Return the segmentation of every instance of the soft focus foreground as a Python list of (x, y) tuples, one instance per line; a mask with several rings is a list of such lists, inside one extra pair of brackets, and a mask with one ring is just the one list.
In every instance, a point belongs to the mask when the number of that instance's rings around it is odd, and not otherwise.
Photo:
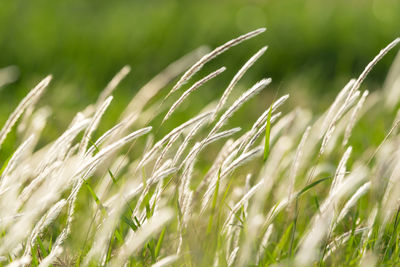
[[(278, 93), (275, 98), (265, 100), (265, 112), (258, 117), (247, 119), (255, 122), (248, 128), (234, 127), (230, 121), (238, 110), (272, 82), (269, 78), (258, 81), (240, 93), (236, 92), (238, 82), (266, 51), (265, 46), (249, 58), (219, 93), (221, 97), (205, 107), (188, 121), (171, 120), (177, 110), (194, 108), (183, 103), (193, 101), (191, 94), (226, 70), (222, 67), (202, 77), (196, 74), (207, 63), (230, 48), (262, 33), (265, 29), (259, 29), (236, 38), (212, 50), (202, 47), (173, 63), (149, 82), (135, 95), (112, 128), (100, 133), (96, 130), (113, 101), (112, 92), (130, 71), (128, 66), (123, 67), (101, 93), (96, 102), (77, 114), (67, 129), (49, 144), (39, 145), (50, 111), (46, 106), (36, 107), (37, 102), (51, 81), (51, 76), (46, 77), (22, 100), (0, 131), (0, 150), (4, 144), (15, 142), (16, 148), (3, 164), (0, 180), (0, 261), (2, 265), (21, 266), (27, 265), (128, 266), (146, 265), (163, 266), (177, 265), (198, 266), (262, 266), (270, 264), (299, 266), (340, 264), (370, 266), (395, 263), (400, 256), (398, 225), (400, 186), (400, 155), (398, 151), (400, 114), (397, 109), (400, 98), (400, 58), (395, 61), (383, 88), (370, 93), (359, 88), (369, 72), (380, 59), (400, 42), (397, 38), (380, 52), (357, 78), (347, 83), (323, 114), (312, 115), (312, 111), (298, 108), (286, 113), (278, 111), (289, 97)], [(169, 93), (164, 90), (172, 81), (174, 85)], [(10, 132), (17, 136), (16, 141), (7, 137)], [(12, 78), (5, 74), (3, 83)]]

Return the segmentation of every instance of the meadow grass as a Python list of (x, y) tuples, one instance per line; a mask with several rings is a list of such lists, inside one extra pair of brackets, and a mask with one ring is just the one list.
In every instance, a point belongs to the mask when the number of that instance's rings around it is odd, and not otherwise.
[[(130, 66), (124, 66), (101, 93), (96, 103), (77, 113), (65, 131), (61, 131), (57, 140), (43, 146), (38, 145), (49, 114), (48, 108), (35, 105), (52, 79), (47, 76), (22, 100), (0, 131), (0, 147), (5, 142), (15, 142), (16, 149), (8, 155), (0, 171), (0, 265), (5, 266), (293, 266), (324, 266), (336, 264), (347, 266), (370, 266), (400, 264), (399, 236), (400, 158), (399, 111), (400, 58), (397, 58), (382, 90), (361, 91), (361, 84), (376, 63), (400, 42), (399, 38), (380, 51), (357, 79), (352, 79), (339, 93), (325, 113), (312, 115), (309, 110), (297, 108), (285, 114), (278, 110), (290, 96), (279, 96), (275, 99), (265, 99), (266, 109), (258, 118), (248, 118), (254, 124), (246, 130), (248, 123), (235, 127), (229, 121), (242, 106), (272, 82), (269, 77), (256, 82), (234, 99), (229, 99), (238, 82), (266, 51), (265, 46), (248, 60), (227, 85), (220, 98), (198, 111), (197, 115), (184, 122), (174, 121), (174, 111), (182, 108), (182, 101), (197, 101), (190, 94), (224, 71), (225, 66), (194, 82), (190, 82), (205, 64), (230, 48), (261, 33), (266, 29), (259, 29), (227, 42), (211, 51), (201, 48), (172, 64), (137, 92), (113, 127), (103, 133), (97, 131), (113, 99), (112, 93), (130, 70)], [(156, 97), (183, 72), (166, 97)], [(377, 121), (383, 121), (385, 126), (376, 139), (375, 129)], [(18, 137), (16, 141), (6, 137), (13, 130)]]

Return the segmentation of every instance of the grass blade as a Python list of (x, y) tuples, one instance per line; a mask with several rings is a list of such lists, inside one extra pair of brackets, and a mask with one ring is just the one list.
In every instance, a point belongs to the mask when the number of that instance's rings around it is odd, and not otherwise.
[(265, 132), (265, 137), (264, 154), (264, 163), (268, 158), (270, 150), (270, 133), (271, 123), (272, 107), (273, 105), (271, 104), (268, 115), (267, 120)]

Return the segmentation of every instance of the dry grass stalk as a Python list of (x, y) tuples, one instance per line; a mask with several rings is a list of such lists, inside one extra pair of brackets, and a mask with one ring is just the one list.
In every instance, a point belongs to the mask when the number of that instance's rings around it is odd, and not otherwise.
[(0, 148), (1, 150), (1, 146), (5, 139), (7, 135), (11, 130), (14, 125), (25, 110), (33, 103), (35, 103), (38, 98), (43, 94), (44, 90), (48, 85), (50, 82), (52, 78), (52, 76), (48, 76), (40, 82), (37, 86), (30, 91), (26, 97), (22, 100), (14, 111), (10, 116), (3, 127), (0, 131)]
[(175, 85), (167, 96), (167, 97), (171, 94), (178, 90), (185, 83), (196, 73), (208, 62), (219, 55), (227, 50), (232, 47), (239, 44), (244, 41), (252, 38), (258, 35), (266, 30), (265, 28), (261, 28), (256, 30), (240, 36), (239, 37), (228, 42), (218, 47), (209, 53), (205, 55), (188, 70), (187, 70)]
[(263, 79), (257, 83), (252, 87), (241, 95), (231, 106), (220, 118), (208, 135), (208, 137), (212, 136), (213, 134), (217, 132), (230, 117), (246, 102), (252, 97), (254, 96), (271, 83), (272, 79)]
[(131, 70), (131, 67), (127, 65), (126, 65), (116, 74), (101, 93), (98, 98), (96, 105), (97, 106), (103, 105), (104, 101), (106, 101), (107, 98), (109, 98), (115, 89), (124, 78), (128, 75)]
[(235, 86), (251, 66), (264, 54), (267, 48), (266, 46), (261, 49), (246, 62), (242, 67), (235, 75), (224, 92), (218, 103), (217, 108), (216, 106), (215, 112), (212, 118), (212, 121), (216, 117), (218, 112), (222, 109), (226, 102), (231, 92)]
[(204, 84), (210, 80), (214, 78), (226, 70), (226, 69), (227, 68), (223, 67), (211, 73), (194, 84), (187, 90), (185, 91), (177, 101), (173, 103), (167, 113), (163, 119), (162, 123), (164, 123), (171, 115), (184, 100), (193, 92)]

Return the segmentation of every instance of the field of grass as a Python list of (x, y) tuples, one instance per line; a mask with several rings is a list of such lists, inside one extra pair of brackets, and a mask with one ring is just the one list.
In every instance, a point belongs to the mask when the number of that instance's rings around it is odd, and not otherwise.
[[(246, 46), (246, 41), (263, 34), (264, 28), (240, 36), (212, 49), (202, 47), (175, 61), (141, 88), (122, 111), (118, 109), (119, 117), (108, 130), (100, 130), (116, 100), (112, 96), (118, 85), (130, 72), (130, 66), (123, 67), (107, 85), (94, 103), (79, 111), (66, 129), (60, 129), (55, 140), (46, 143), (42, 136), (50, 116), (50, 110), (39, 100), (52, 80), (52, 76), (45, 77), (19, 103), (0, 130), (0, 152), (5, 159), (0, 170), (0, 266), (21, 266), (302, 266), (389, 266), (399, 264), (400, 162), (399, 146), (400, 58), (396, 58), (383, 85), (370, 92), (361, 85), (371, 70), (387, 53), (396, 54), (399, 37), (370, 58), (371, 62), (334, 97), (321, 113), (302, 107), (284, 108), (290, 96), (277, 91), (266, 98), (260, 98), (260, 92), (274, 82), (268, 77), (244, 86), (240, 81), (254, 69), (267, 48), (261, 46), (231, 77), (223, 76), (226, 67), (220, 66), (205, 74), (199, 71), (216, 57), (236, 45)], [(200, 106), (194, 93), (207, 87), (211, 78), (224, 88), (212, 88), (219, 97), (204, 106)], [(252, 112), (254, 103), (265, 105), (263, 111), (257, 115)], [(12, 72), (3, 71), (2, 79), (7, 80)], [(174, 117), (183, 112), (190, 118), (180, 121), (184, 116)]]

